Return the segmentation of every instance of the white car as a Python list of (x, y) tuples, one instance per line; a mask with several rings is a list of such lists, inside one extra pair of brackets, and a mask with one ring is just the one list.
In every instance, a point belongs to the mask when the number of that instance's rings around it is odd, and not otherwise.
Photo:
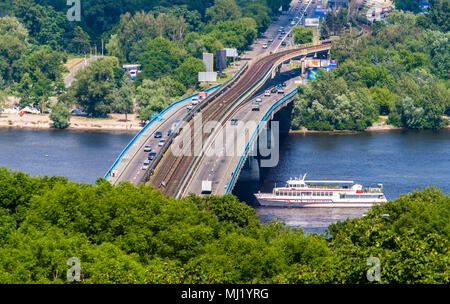
[(262, 48), (265, 49), (268, 47), (267, 43), (263, 43), (265, 44), (262, 44)]
[(166, 140), (165, 139), (161, 139), (158, 144), (158, 146), (162, 147), (164, 144)]
[(266, 90), (264, 94), (264, 96), (270, 96), (271, 94), (270, 90)]
[(149, 160), (145, 160), (142, 167), (142, 170), (147, 170), (149, 168), (150, 162)]
[(258, 97), (258, 99), (257, 97), (255, 101), (258, 102), (262, 102), (262, 98)]
[(144, 150), (144, 152), (150, 152), (152, 149), (151, 145), (145, 145)]
[(192, 97), (191, 101), (192, 105), (197, 105), (199, 101), (198, 97)]

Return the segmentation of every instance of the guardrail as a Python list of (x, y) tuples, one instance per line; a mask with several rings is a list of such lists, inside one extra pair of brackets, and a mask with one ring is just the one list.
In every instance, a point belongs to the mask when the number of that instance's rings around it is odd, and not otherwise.
[[(242, 75), (246, 70), (248, 66), (247, 62), (235, 75), (223, 84), (221, 85), (220, 89), (215, 91), (214, 93), (210, 95), (204, 100), (191, 110), (189, 114), (182, 121), (188, 122), (195, 114), (197, 112), (204, 107), (214, 100), (216, 96), (220, 95), (223, 91), (227, 89), (229, 85)], [(155, 158), (152, 162), (152, 164), (146, 171), (139, 181), (138, 184), (144, 181), (148, 181), (150, 172), (154, 170), (164, 154), (167, 151), (173, 140), (178, 134), (180, 132), (174, 132), (167, 140)]]
[[(273, 68), (274, 64), (272, 64), (269, 68), (259, 80), (235, 100), (219, 118), (218, 121), (221, 121), (224, 116), (236, 106), (236, 104), (248, 95), (248, 93), (252, 90), (263, 81), (268, 74), (271, 70)], [(187, 176), (196, 163), (198, 162), (199, 156), (194, 156), (194, 158), (182, 178), (175, 192), (175, 197), (177, 197), (178, 193), (185, 190), (186, 186), (182, 189), (181, 188)], [(206, 137), (208, 138), (213, 133), (211, 133)], [(202, 156), (200, 156), (201, 160)]]
[(243, 152), (240, 158), (236, 167), (233, 171), (229, 182), (226, 189), (225, 194), (228, 194), (231, 190), (236, 180), (235, 180), (238, 175), (237, 173), (241, 170), (244, 161), (247, 156), (249, 149), (255, 138), (259, 132), (262, 124), (273, 111), (278, 106), (285, 101), (289, 99), (297, 93), (297, 89), (295, 89), (289, 93), (275, 103), (269, 108), (261, 119), (252, 135)]
[[(234, 101), (220, 117), (217, 121), (220, 121), (235, 107), (237, 103), (243, 99), (248, 98), (248, 96), (254, 89), (260, 85), (260, 83), (265, 81), (268, 75), (274, 67), (276, 67), (281, 63), (291, 56), (291, 54), (287, 54), (289, 55), (284, 56), (278, 60), (279, 64), (275, 65), (275, 63), (270, 66), (260, 79), (256, 82)], [(203, 157), (195, 156), (181, 180), (175, 192), (175, 197), (176, 197), (185, 190), (186, 186), (184, 182), (191, 170), (199, 161)], [(302, 51), (309, 48), (313, 46), (319, 48), (325, 44), (329, 44), (333, 40), (327, 40), (319, 44), (310, 43), (299, 46), (294, 46), (289, 49)], [(268, 56), (265, 54), (257, 57), (257, 58), (261, 57)], [(286, 51), (286, 49), (278, 51), (279, 52)], [(285, 97), (289, 95), (288, 93)], [(211, 135), (209, 133), (208, 137)], [(255, 61), (256, 59), (252, 60)]]
[[(159, 113), (158, 117), (156, 117), (151, 120), (142, 128), (128, 144), (120, 154), (109, 170), (107, 172), (104, 177), (106, 179), (108, 178), (117, 165), (122, 159), (123, 157), (134, 144), (147, 129), (156, 121), (163, 115), (169, 111), (174, 107), (189, 100), (193, 97), (198, 96), (198, 92), (197, 94), (195, 94), (175, 102), (161, 112)], [(221, 84), (210, 88), (204, 91), (209, 92), (215, 90), (222, 86), (222, 84)]]

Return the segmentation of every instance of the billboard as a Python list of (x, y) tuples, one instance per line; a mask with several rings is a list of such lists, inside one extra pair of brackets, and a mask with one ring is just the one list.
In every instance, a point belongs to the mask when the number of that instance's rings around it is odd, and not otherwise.
[(331, 13), (331, 9), (327, 8), (316, 8), (314, 11), (314, 17), (325, 17), (330, 11)]
[(321, 60), (319, 59), (306, 59), (305, 62), (305, 67), (308, 68), (317, 68), (321, 67)]
[(203, 53), (203, 61), (205, 64), (206, 68), (206, 72), (213, 72), (213, 65), (214, 67), (213, 58), (213, 54), (211, 53)]
[(330, 60), (329, 65), (329, 67), (333, 69), (337, 68), (337, 60)]
[(308, 72), (307, 79), (317, 79), (319, 77), (319, 73), (317, 68), (312, 68), (308, 69)]
[(216, 70), (222, 71), (223, 70), (227, 67), (227, 61), (226, 50), (216, 50), (216, 60), (215, 62), (216, 66)]
[(237, 49), (235, 48), (226, 48), (224, 49), (226, 53), (226, 57), (237, 57), (238, 55)]
[(304, 26), (307, 27), (318, 27), (319, 25), (319, 18), (306, 18), (304, 21)]
[(217, 81), (217, 72), (199, 72), (198, 75), (198, 81), (201, 82), (213, 82)]

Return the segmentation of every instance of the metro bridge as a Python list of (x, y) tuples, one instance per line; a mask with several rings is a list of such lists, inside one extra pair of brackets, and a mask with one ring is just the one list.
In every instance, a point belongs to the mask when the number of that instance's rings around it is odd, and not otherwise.
[[(291, 83), (286, 88), (287, 94), (266, 99), (262, 102), (260, 111), (251, 111), (250, 99), (271, 79), (280, 73), (282, 65), (290, 60), (316, 56), (322, 54), (328, 54), (332, 44), (332, 40), (326, 40), (316, 44), (298, 45), (258, 56), (245, 65), (228, 81), (220, 86), (211, 88), (209, 96), (187, 113), (185, 104), (190, 98), (178, 102), (172, 105), (153, 120), (135, 137), (122, 153), (105, 176), (113, 184), (129, 181), (135, 184), (148, 183), (159, 189), (166, 195), (177, 197), (184, 197), (190, 193), (201, 194), (201, 182), (205, 180), (212, 181), (211, 194), (223, 194), (230, 193), (239, 175), (247, 157), (252, 150), (260, 132), (264, 129), (265, 122), (272, 120), (274, 114), (289, 103), (296, 92), (296, 85)], [(218, 155), (211, 152), (216, 147), (215, 143), (222, 135), (232, 119), (238, 117), (238, 121), (242, 123), (256, 122), (247, 126), (246, 130), (237, 136), (236, 141), (244, 141), (244, 147), (240, 152), (233, 155)], [(154, 137), (156, 131), (164, 133), (171, 129), (175, 121), (183, 128), (167, 136), (164, 144), (158, 150), (148, 169), (142, 171), (142, 165), (148, 154), (143, 147), (151, 142), (153, 150), (157, 146)], [(228, 141), (224, 146), (236, 144)], [(201, 115), (200, 125), (195, 125)], [(192, 147), (200, 147), (196, 152)]]

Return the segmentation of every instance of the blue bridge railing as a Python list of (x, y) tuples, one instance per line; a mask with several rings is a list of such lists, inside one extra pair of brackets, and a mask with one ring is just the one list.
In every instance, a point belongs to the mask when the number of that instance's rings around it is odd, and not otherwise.
[(231, 178), (227, 186), (225, 193), (226, 194), (230, 193), (231, 190), (237, 177), (241, 167), (246, 157), (252, 143), (259, 132), (260, 129), (264, 122), (267, 118), (275, 109), (279, 105), (290, 98), (297, 93), (297, 89), (290, 92), (283, 97), (275, 103), (269, 108), (261, 119), (247, 144), (243, 153), (240, 158), (238, 163), (235, 169), (232, 173)]
[[(180, 100), (173, 103), (156, 116), (153, 117), (135, 136), (128, 144), (120, 154), (111, 167), (107, 172), (104, 177), (106, 179), (108, 178), (117, 165), (122, 159), (123, 157), (134, 144), (147, 129), (156, 121), (160, 120), (165, 113), (166, 113), (176, 106), (190, 100), (193, 96), (198, 96), (198, 92), (197, 94), (195, 94)], [(217, 89), (221, 86), (221, 84), (216, 86), (214, 86), (204, 91), (208, 93)]]

